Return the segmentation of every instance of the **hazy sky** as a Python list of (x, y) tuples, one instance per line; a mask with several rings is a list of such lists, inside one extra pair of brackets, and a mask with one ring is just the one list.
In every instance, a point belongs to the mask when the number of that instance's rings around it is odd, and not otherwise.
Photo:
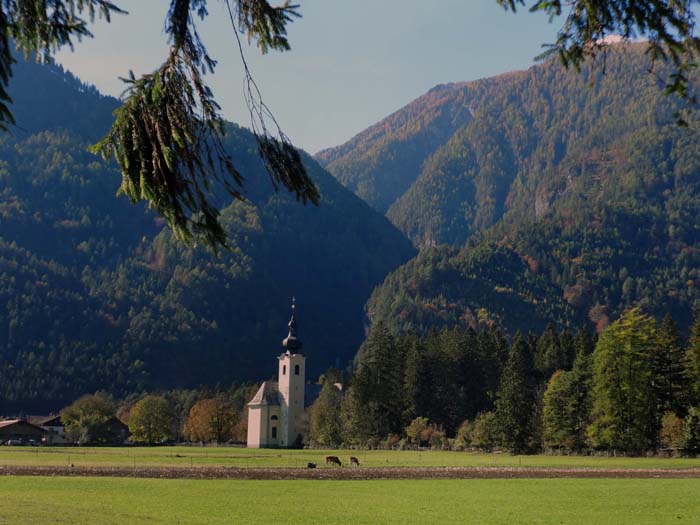
[[(358, 132), (406, 104), (439, 83), (476, 79), (530, 66), (541, 51), (541, 44), (554, 41), (559, 24), (549, 24), (545, 15), (523, 12), (516, 15), (507, 13), (492, 0), (300, 0), (302, 16), (290, 26), (289, 36), (292, 47), (291, 52), (262, 55), (253, 46), (246, 49), (246, 57), (268, 105), (293, 143), (312, 153), (344, 142)], [(97, 23), (93, 29), (96, 38), (78, 44), (74, 52), (62, 51), (57, 59), (83, 80), (96, 85), (104, 93), (119, 95), (124, 87), (118, 79), (133, 69), (137, 74), (152, 71), (165, 59), (167, 47), (162, 28), (168, 0), (115, 0), (116, 4), (129, 11), (130, 15), (114, 17), (111, 24)], [(210, 18), (200, 25), (200, 32), (212, 57), (219, 60), (217, 71), (209, 80), (227, 118), (247, 126), (248, 118), (243, 100), (241, 66), (231, 26), (220, 2), (210, 0)]]

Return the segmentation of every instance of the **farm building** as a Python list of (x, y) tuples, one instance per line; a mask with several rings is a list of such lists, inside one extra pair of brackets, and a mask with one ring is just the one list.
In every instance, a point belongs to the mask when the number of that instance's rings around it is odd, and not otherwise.
[(61, 419), (60, 415), (55, 415), (36, 415), (27, 417), (27, 421), (42, 428), (46, 431), (45, 438), (45, 443), (53, 445), (64, 444), (68, 442), (65, 433), (65, 427)]
[(284, 352), (278, 356), (278, 382), (264, 381), (248, 405), (248, 423), (247, 446), (251, 448), (280, 447), (292, 447), (301, 445), (303, 437), (303, 423), (305, 400), (310, 402), (316, 392), (308, 392), (312, 396), (306, 396), (309, 385), (305, 382), (305, 358), (301, 351), (303, 347), (301, 340), (297, 336), (297, 325), (295, 307), (293, 303), (291, 318), (288, 325), (289, 333), (282, 343)]
[(0, 443), (6, 444), (19, 443), (17, 444), (41, 443), (46, 431), (38, 426), (21, 419), (12, 419), (0, 421)]
[(98, 427), (95, 431), (95, 442), (108, 445), (122, 445), (127, 442), (129, 435), (129, 431), (128, 426), (115, 416), (112, 416), (101, 424)]

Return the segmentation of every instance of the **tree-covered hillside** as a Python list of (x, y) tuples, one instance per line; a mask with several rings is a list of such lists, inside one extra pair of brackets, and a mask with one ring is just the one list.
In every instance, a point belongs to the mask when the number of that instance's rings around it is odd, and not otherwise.
[[(564, 325), (588, 322), (601, 329), (628, 307), (638, 305), (657, 316), (669, 312), (685, 323), (697, 298), (700, 274), (700, 230), (696, 219), (700, 211), (700, 125), (697, 113), (691, 113), (688, 128), (676, 124), (677, 101), (666, 96), (644, 68), (646, 60), (637, 46), (611, 48), (604, 64), (591, 64), (580, 73), (564, 70), (555, 62), (548, 62), (505, 79), (462, 129), (426, 161), (416, 182), (388, 211), (389, 218), (420, 246), (446, 243), (464, 246), (458, 253), (441, 246), (428, 258), (422, 256), (393, 273), (367, 304), (371, 316), (399, 327), (423, 327), (428, 310), (433, 319), (468, 322), (481, 307), (485, 318), (500, 318), (510, 328), (528, 329), (530, 320), (523, 318), (521, 306), (502, 293), (502, 289), (520, 290), (519, 283), (540, 280), (547, 285), (539, 288), (527, 285), (535, 305), (528, 314), (539, 318), (538, 325), (551, 321)], [(435, 258), (445, 260), (449, 268), (466, 268), (484, 284), (495, 268), (490, 258), (509, 253), (509, 263), (500, 263), (499, 282), (446, 301), (446, 291), (460, 290), (471, 281), (462, 269), (456, 271), (438, 287), (413, 285), (432, 282), (438, 273), (428, 261)], [(490, 252), (489, 257), (478, 256), (485, 263), (474, 265), (475, 254)]]
[(473, 85), (451, 84), (437, 86), (425, 95), (356, 136), (345, 144), (319, 152), (316, 157), (340, 182), (383, 214), (411, 186), (419, 175), (423, 162), (458, 129), (471, 119), (471, 108), (479, 103), (480, 98), (488, 91), (486, 84)]
[(98, 94), (58, 67), (21, 63), (11, 84), (17, 126), (0, 138), (0, 406), (58, 408), (81, 393), (104, 389), (120, 395), (146, 388), (224, 383), (268, 377), (275, 370), (274, 360), (286, 331), (291, 297), (297, 295), (300, 328), (311, 373), (349, 361), (363, 339), (363, 306), (372, 289), (392, 270), (415, 254), (409, 242), (383, 217), (345, 189), (309, 157), (304, 161), (323, 198), (319, 207), (301, 205), (287, 192), (275, 193), (259, 159), (252, 134), (231, 124), (225, 141), (246, 179), (246, 202), (219, 199), (232, 248), (216, 257), (202, 248), (188, 249), (178, 243), (155, 215), (114, 195), (119, 184), (119, 171), (85, 151), (87, 146), (106, 131), (116, 100)]

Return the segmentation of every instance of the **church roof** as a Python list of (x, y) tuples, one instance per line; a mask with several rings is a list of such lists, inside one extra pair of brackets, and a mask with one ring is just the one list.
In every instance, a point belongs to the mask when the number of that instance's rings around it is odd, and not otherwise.
[(262, 384), (254, 396), (247, 405), (280, 405), (279, 397), (278, 382), (267, 381), (262, 383)]

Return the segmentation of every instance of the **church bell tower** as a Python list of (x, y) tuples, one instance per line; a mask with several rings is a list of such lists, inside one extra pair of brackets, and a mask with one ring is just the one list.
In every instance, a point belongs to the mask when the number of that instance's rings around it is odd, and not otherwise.
[(293, 298), (291, 319), (288, 324), (289, 331), (287, 336), (282, 342), (284, 352), (278, 357), (279, 365), (279, 372), (278, 387), (281, 399), (280, 408), (280, 436), (279, 445), (283, 447), (291, 447), (300, 443), (302, 432), (302, 421), (304, 413), (305, 378), (305, 358), (302, 353), (303, 343), (297, 338), (297, 328), (295, 300)]

